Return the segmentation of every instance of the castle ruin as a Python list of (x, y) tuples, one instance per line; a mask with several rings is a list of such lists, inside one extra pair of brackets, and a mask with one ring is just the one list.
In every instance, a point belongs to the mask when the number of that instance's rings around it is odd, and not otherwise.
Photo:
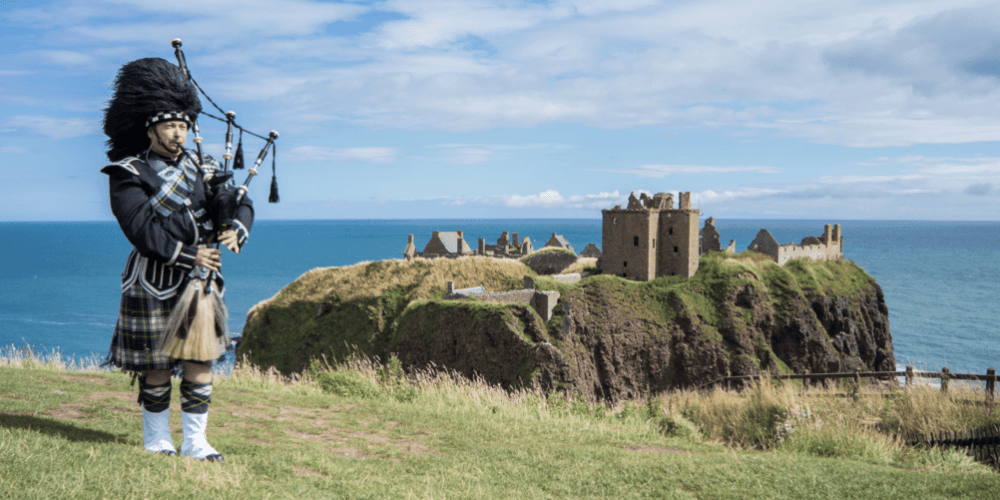
[[(495, 245), (487, 244), (485, 238), (478, 238), (478, 244), (475, 249), (471, 248), (462, 231), (433, 231), (432, 236), (422, 252), (417, 251), (414, 242), (414, 235), (408, 235), (408, 241), (403, 253), (404, 260), (411, 260), (417, 257), (426, 258), (452, 258), (475, 255), (500, 258), (520, 258), (536, 252), (529, 237), (519, 238), (518, 232), (513, 232), (512, 237), (508, 231), (503, 231)], [(565, 242), (565, 239), (561, 235), (557, 237)]]
[(789, 260), (797, 258), (807, 258), (819, 261), (834, 260), (843, 258), (843, 238), (840, 225), (834, 224), (831, 231), (831, 225), (827, 224), (824, 228), (824, 234), (818, 237), (804, 237), (800, 244), (789, 243), (779, 245), (774, 237), (765, 229), (761, 229), (752, 243), (748, 246), (748, 250), (754, 251), (768, 255), (779, 265), (784, 266)]
[(672, 193), (658, 193), (651, 198), (644, 193), (637, 199), (634, 192), (630, 194), (628, 206), (623, 209), (618, 204), (612, 209), (602, 210), (602, 247), (601, 266), (603, 274), (614, 275), (640, 281), (648, 281), (662, 275), (693, 276), (698, 268), (699, 250), (699, 210), (691, 208), (690, 192), (680, 192), (678, 207), (674, 209), (674, 202)]

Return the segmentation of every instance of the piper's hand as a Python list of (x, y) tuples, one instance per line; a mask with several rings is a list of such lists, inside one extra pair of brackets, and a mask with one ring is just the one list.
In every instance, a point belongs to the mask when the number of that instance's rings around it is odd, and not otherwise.
[(212, 271), (219, 272), (221, 268), (221, 250), (209, 248), (199, 248), (195, 258), (194, 266), (203, 267)]
[(223, 245), (233, 252), (237, 254), (239, 253), (240, 249), (238, 242), (238, 238), (235, 230), (229, 229), (222, 232), (218, 237), (218, 241)]

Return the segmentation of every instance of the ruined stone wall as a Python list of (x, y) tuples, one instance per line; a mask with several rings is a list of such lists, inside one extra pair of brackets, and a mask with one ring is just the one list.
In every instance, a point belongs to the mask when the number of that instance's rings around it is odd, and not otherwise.
[(748, 250), (760, 253), (770, 256), (775, 262), (779, 262), (778, 253), (779, 246), (776, 239), (765, 229), (761, 229), (758, 233), (753, 241), (748, 246)]
[(701, 231), (700, 237), (701, 245), (701, 253), (706, 253), (710, 251), (721, 251), (720, 234), (714, 225), (714, 218), (709, 218), (706, 222), (704, 227)]
[(524, 289), (506, 292), (468, 291), (458, 291), (444, 298), (449, 299), (456, 299), (468, 297), (486, 302), (504, 304), (529, 304), (547, 323), (552, 317), (552, 312), (558, 301), (560, 293), (556, 291), (542, 291), (531, 289)]
[(658, 227), (661, 213), (657, 210), (648, 210), (644, 208), (633, 210), (616, 209), (602, 210), (603, 221), (602, 232), (602, 273), (642, 281), (652, 280), (657, 274), (655, 247)]
[(535, 290), (525, 289), (506, 292), (456, 292), (456, 295), (467, 297), (472, 297), (485, 302), (508, 304), (520, 303), (523, 304), (529, 304)]
[(824, 244), (805, 245), (789, 244), (785, 244), (778, 247), (777, 264), (784, 266), (789, 260), (797, 258), (808, 258), (820, 261), (828, 260), (828, 247)]
[(843, 257), (843, 238), (840, 234), (840, 225), (836, 224), (832, 229), (830, 225), (825, 226), (823, 235), (816, 237), (806, 236), (799, 244), (795, 243), (779, 245), (766, 229), (761, 229), (754, 241), (749, 245), (748, 250), (754, 251), (768, 255), (778, 264), (784, 266), (790, 259), (807, 258), (818, 261), (835, 260)]
[(566, 284), (573, 284), (578, 282), (582, 279), (582, 275), (579, 273), (569, 273), (567, 274), (558, 274), (550, 276), (550, 277), (559, 282)]

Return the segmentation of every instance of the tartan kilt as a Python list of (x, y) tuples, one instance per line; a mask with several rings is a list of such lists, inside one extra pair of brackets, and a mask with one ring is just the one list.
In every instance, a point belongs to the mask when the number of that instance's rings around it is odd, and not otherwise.
[(149, 370), (170, 370), (179, 365), (180, 361), (169, 357), (165, 349), (157, 349), (156, 345), (165, 332), (168, 319), (181, 294), (164, 299), (158, 299), (144, 289), (139, 280), (135, 280), (128, 289), (124, 290), (121, 298), (120, 311), (105, 366), (113, 365), (127, 372), (141, 372)]

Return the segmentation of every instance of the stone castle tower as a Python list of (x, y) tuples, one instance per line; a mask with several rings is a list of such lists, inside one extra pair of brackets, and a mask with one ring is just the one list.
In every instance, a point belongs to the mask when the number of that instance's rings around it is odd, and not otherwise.
[(602, 273), (640, 281), (648, 281), (661, 275), (693, 276), (698, 267), (699, 253), (699, 210), (692, 210), (690, 192), (681, 192), (677, 209), (673, 208), (673, 195), (669, 193), (659, 193), (650, 198), (643, 193), (640, 198), (630, 195), (628, 208), (622, 209), (620, 205), (610, 210), (602, 210), (603, 219), (602, 236)]

